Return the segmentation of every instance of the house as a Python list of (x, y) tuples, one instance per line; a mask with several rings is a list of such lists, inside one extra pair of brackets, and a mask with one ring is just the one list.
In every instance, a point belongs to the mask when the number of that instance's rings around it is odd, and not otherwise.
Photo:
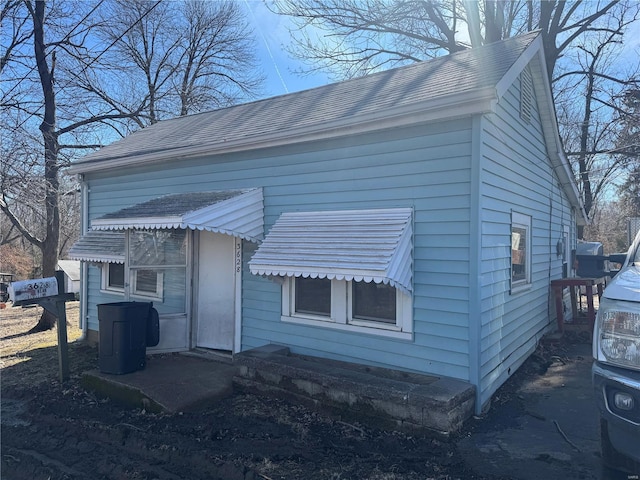
[(65, 284), (65, 292), (70, 293), (74, 293), (78, 294), (80, 290), (80, 262), (76, 260), (58, 260), (57, 270), (61, 270), (64, 272)]
[(524, 362), (542, 336), (553, 328), (550, 280), (572, 275), (571, 252), (576, 242), (576, 225), (587, 221), (574, 180), (560, 141), (540, 36), (534, 32), (471, 50), (322, 87), (166, 121), (147, 127), (74, 163), (69, 170), (81, 176), (83, 237), (71, 249), (71, 257), (83, 261), (82, 317), (88, 339), (98, 340), (97, 304), (127, 300), (151, 300), (160, 314), (160, 343), (151, 352), (184, 351), (200, 347), (237, 353), (269, 344), (287, 345), (293, 353), (459, 379), (476, 387), (476, 412), (480, 412), (500, 385)]

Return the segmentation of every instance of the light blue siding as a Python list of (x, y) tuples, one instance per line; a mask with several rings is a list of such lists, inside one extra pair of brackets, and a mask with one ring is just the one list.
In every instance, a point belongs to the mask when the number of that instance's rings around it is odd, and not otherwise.
[[(183, 313), (185, 312), (185, 296), (184, 287), (186, 283), (184, 277), (185, 274), (184, 269), (167, 269), (164, 276), (163, 301), (153, 300), (153, 306), (157, 309), (160, 315)], [(100, 267), (96, 265), (90, 265), (88, 271), (88, 282), (91, 287), (88, 291), (88, 328), (91, 330), (98, 330), (97, 305), (103, 303), (122, 302), (125, 294), (113, 292), (100, 291), (102, 273)], [(132, 295), (130, 301), (152, 301), (142, 297)]]
[[(533, 112), (530, 124), (523, 123), (519, 115), (519, 82), (516, 81), (498, 104), (496, 113), (484, 117), (482, 121), (481, 168), (481, 239), (480, 292), (479, 405), (485, 403), (510, 374), (514, 373), (535, 347), (540, 338), (550, 327), (550, 279), (561, 277), (562, 261), (556, 254), (555, 245), (561, 235), (563, 225), (573, 225), (571, 211), (554, 175), (546, 152), (537, 107)], [(516, 293), (510, 294), (511, 218), (512, 210), (532, 217), (532, 259), (530, 288)]]
[[(575, 239), (574, 219), (568, 201), (555, 178), (547, 156), (537, 108), (529, 125), (519, 118), (519, 81), (498, 102), (495, 113), (341, 138), (123, 169), (117, 172), (85, 174), (89, 195), (89, 219), (166, 194), (257, 187), (263, 187), (265, 234), (282, 212), (410, 207), (414, 210), (413, 289), (413, 337), (407, 340), (281, 321), (281, 284), (249, 273), (247, 265), (257, 246), (245, 241), (243, 247), (241, 350), (272, 343), (283, 344), (298, 353), (453, 377), (478, 385), (478, 410), (528, 355), (550, 326), (550, 279), (561, 277), (562, 262), (554, 250), (565, 226), (571, 226), (571, 239)], [(511, 223), (512, 210), (532, 217), (532, 287), (518, 293), (510, 293)], [(100, 270), (91, 266), (89, 270), (88, 327), (97, 330), (96, 304), (119, 299), (99, 292)], [(187, 302), (186, 292), (179, 292), (175, 302)]]
[[(410, 207), (414, 209), (414, 337), (412, 341), (285, 323), (280, 320), (281, 286), (273, 281), (251, 275), (245, 267), (255, 246), (245, 242), (242, 290), (242, 350), (274, 342), (287, 344), (294, 352), (445, 375), (468, 380), (468, 295), (469, 245), (470, 119), (392, 130), (385, 134), (355, 136), (348, 138), (188, 161), (152, 169), (129, 169), (116, 176), (97, 174), (87, 175), (90, 188), (90, 219), (164, 194), (236, 188), (264, 187), (265, 225), (266, 232), (283, 211)], [(90, 316), (95, 302), (89, 308)], [(90, 329), (96, 321), (90, 320)]]

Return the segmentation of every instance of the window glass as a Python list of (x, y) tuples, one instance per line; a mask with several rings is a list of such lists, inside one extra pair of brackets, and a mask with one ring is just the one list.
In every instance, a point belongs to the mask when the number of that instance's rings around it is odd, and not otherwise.
[(521, 287), (526, 287), (531, 284), (532, 238), (531, 234), (532, 218), (531, 216), (515, 212), (512, 212), (511, 239), (511, 291), (517, 290)]
[(352, 315), (354, 319), (377, 321), (394, 324), (396, 323), (396, 289), (388, 285), (382, 283), (378, 284), (373, 282), (368, 283), (362, 282), (352, 282)]
[(296, 277), (295, 280), (295, 312), (300, 313), (326, 316), (330, 316), (331, 312), (331, 280), (328, 279)]
[(511, 241), (512, 245), (512, 281), (515, 282), (526, 281), (527, 274), (527, 228), (513, 225), (512, 230), (512, 237)]
[(186, 230), (180, 230), (168, 229), (166, 230), (153, 230), (149, 231), (139, 230), (134, 230), (129, 233), (129, 259), (131, 266), (149, 266), (186, 265)]
[(106, 288), (111, 288), (124, 289), (124, 264), (112, 263), (108, 263), (108, 279)]
[(346, 331), (361, 331), (399, 338), (409, 338), (413, 329), (412, 308), (412, 298), (389, 285), (333, 279), (290, 278), (285, 279), (285, 285), (282, 291), (282, 321), (326, 327)]
[(154, 270), (147, 270), (141, 269), (135, 271), (135, 293), (142, 294), (158, 294), (158, 272)]

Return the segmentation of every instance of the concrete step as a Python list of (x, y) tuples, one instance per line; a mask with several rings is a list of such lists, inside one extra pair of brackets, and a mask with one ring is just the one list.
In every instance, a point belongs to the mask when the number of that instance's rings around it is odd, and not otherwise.
[(291, 354), (288, 348), (275, 345), (268, 345), (234, 355), (234, 363), (239, 369), (233, 381), (239, 388), (269, 393), (287, 398), (293, 397), (310, 406), (329, 410), (335, 414), (352, 416), (382, 428), (394, 428), (404, 430), (427, 430), (445, 436), (460, 430), (464, 421), (473, 415), (475, 396), (474, 387), (468, 383), (458, 380), (332, 360)]

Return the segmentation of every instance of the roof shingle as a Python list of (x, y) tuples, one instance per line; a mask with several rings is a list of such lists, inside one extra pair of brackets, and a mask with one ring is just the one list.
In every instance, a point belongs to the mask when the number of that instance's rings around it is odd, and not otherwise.
[(352, 120), (356, 122), (398, 107), (415, 105), (451, 96), (493, 87), (500, 81), (523, 52), (538, 36), (537, 31), (484, 46), (338, 83), (207, 112), (163, 121), (138, 131), (80, 160), (72, 170), (82, 171), (81, 165), (125, 157), (149, 157), (155, 154), (173, 152), (178, 157), (195, 148), (216, 148), (245, 139), (305, 128), (321, 127), (337, 120)]

